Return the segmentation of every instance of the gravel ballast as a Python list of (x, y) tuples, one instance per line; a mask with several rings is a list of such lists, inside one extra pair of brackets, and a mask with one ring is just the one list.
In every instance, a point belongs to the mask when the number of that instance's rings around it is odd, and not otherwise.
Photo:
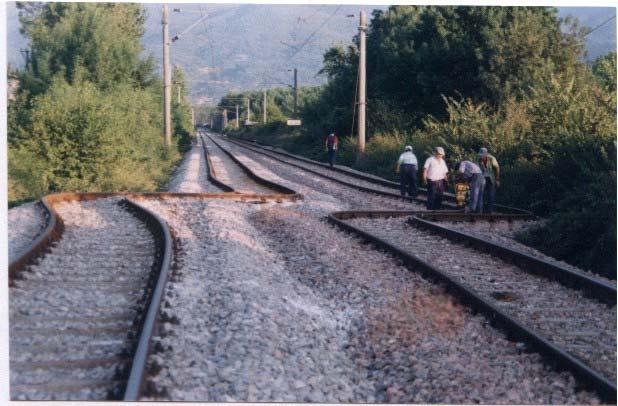
[(579, 358), (611, 379), (616, 379), (616, 306), (608, 306), (598, 301), (588, 298), (580, 291), (567, 288), (557, 282), (528, 273), (523, 269), (492, 256), (450, 241), (429, 232), (421, 230), (406, 223), (405, 218), (393, 218), (373, 219), (359, 218), (348, 222), (404, 249), (436, 267), (477, 292), (503, 310)]
[(449, 222), (441, 221), (436, 224), (458, 231), (459, 231), (494, 242), (525, 253), (546, 261), (558, 266), (577, 272), (586, 274), (591, 277), (602, 280), (614, 286), (617, 284), (617, 280), (612, 280), (595, 273), (591, 270), (584, 270), (563, 261), (558, 260), (543, 253), (534, 248), (521, 243), (514, 239), (516, 234), (522, 232), (538, 225), (538, 221), (501, 221)]
[(264, 155), (236, 145), (226, 141), (222, 137), (217, 137), (217, 141), (224, 145), (230, 151), (235, 154), (241, 154), (245, 156), (245, 163), (253, 170), (262, 174), (266, 178), (288, 186), (304, 195), (309, 191), (331, 196), (346, 206), (340, 210), (353, 210), (357, 209), (370, 210), (425, 210), (425, 206), (419, 203), (407, 201), (362, 191), (352, 187), (340, 184), (275, 160)]
[(330, 212), (371, 205), (380, 210), (388, 203), (411, 205), (361, 193), (342, 186), (319, 181), (301, 171), (267, 163), (248, 151), (242, 161), (259, 175), (303, 193), (303, 202), (254, 205), (222, 200), (192, 201), (174, 199), (143, 203), (167, 220), (177, 236), (180, 249), (162, 310), (163, 330), (155, 339), (152, 370), (159, 371), (148, 379), (151, 390), (144, 400), (247, 401), (513, 403), (598, 403), (596, 396), (588, 392), (576, 392), (573, 376), (550, 370), (536, 353), (527, 353), (523, 345), (508, 341), (481, 316), (475, 316), (431, 283), (414, 274), (389, 255), (376, 250), (325, 222), (324, 216)]
[(151, 359), (159, 373), (149, 379), (152, 391), (145, 400), (211, 401), (420, 402), (597, 403), (597, 398), (588, 392), (574, 392), (575, 383), (570, 374), (550, 371), (536, 354), (526, 353), (521, 345), (508, 341), (480, 316), (473, 316), (432, 284), (406, 269), (390, 256), (374, 250), (316, 217), (313, 212), (281, 204), (250, 205), (220, 200), (191, 202), (171, 200), (163, 202), (151, 201), (144, 203), (169, 221), (179, 240), (181, 249), (176, 270), (165, 296), (163, 333), (155, 339), (156, 354)]
[(206, 144), (211, 162), (214, 167), (217, 179), (222, 182), (234, 188), (235, 191), (242, 193), (274, 194), (279, 192), (259, 183), (252, 179), (243, 171), (241, 167), (232, 160), (222, 149), (206, 136), (201, 137)]
[(43, 230), (47, 224), (47, 220), (44, 209), (39, 201), (36, 202), (26, 203), (8, 210), (8, 240), (9, 262), (13, 261), (26, 251), (30, 245)]
[(168, 189), (170, 192), (191, 193), (206, 192), (217, 193), (222, 191), (208, 180), (208, 172), (207, 163), (203, 152), (202, 141), (200, 137), (196, 137), (196, 142), (190, 151), (186, 153), (185, 157), (168, 184)]
[(87, 202), (68, 202), (57, 204), (56, 209), (66, 225), (63, 236), (39, 262), (20, 274), (24, 279), (15, 281), (15, 286), (9, 289), (11, 398), (17, 400), (103, 400), (121, 384), (116, 378), (115, 369), (129, 360), (121, 355), (128, 347), (127, 335), (139, 309), (139, 301), (154, 260), (154, 241), (147, 227), (118, 204), (118, 197)]

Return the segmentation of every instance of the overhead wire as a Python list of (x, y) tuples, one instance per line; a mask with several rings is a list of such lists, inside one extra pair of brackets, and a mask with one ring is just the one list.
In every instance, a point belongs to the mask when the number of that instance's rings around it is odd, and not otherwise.
[(603, 22), (592, 29), (587, 33), (583, 36), (586, 37), (596, 30), (600, 28), (604, 25), (608, 23), (610, 21), (616, 18), (616, 14), (614, 14), (614, 15)]
[(307, 43), (314, 37), (317, 32), (321, 30), (336, 13), (340, 10), (342, 6), (340, 5), (339, 5), (330, 16), (326, 18), (320, 26), (315, 30), (297, 47), (295, 52), (290, 56), (289, 57), (290, 59), (294, 58)]

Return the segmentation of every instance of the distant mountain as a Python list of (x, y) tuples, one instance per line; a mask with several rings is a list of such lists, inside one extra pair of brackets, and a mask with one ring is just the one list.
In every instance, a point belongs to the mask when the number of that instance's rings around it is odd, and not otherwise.
[[(196, 102), (215, 101), (228, 91), (285, 86), (293, 82), (292, 68), (299, 68), (299, 85), (315, 85), (324, 83), (325, 77), (316, 76), (322, 65), (322, 55), (327, 48), (335, 44), (348, 45), (357, 32), (359, 11), (363, 7), (368, 13), (375, 8), (384, 8), (386, 6), (326, 5), (193, 4), (170, 4), (170, 36), (182, 33), (203, 15), (209, 15), (206, 19), (193, 27), (171, 46), (171, 63), (180, 65), (185, 71), (192, 90), (192, 99)], [(146, 30), (143, 41), (146, 54), (152, 54), (160, 65), (162, 57), (161, 42), (161, 4), (144, 3), (147, 14)], [(11, 2), (7, 4), (8, 60), (12, 66), (21, 66), (24, 62), (19, 48), (25, 48), (27, 42), (19, 33), (19, 25), (15, 3)], [(589, 35), (587, 42), (588, 60), (600, 55), (616, 49), (616, 24), (615, 19)], [(616, 12), (615, 8), (559, 7), (560, 16), (572, 15), (578, 19), (583, 26), (595, 27)]]
[[(298, 67), (299, 85), (313, 85), (323, 83), (326, 78), (316, 77), (322, 63), (322, 55), (325, 49), (336, 43), (348, 44), (357, 30), (359, 6), (301, 5), (290, 6), (245, 4), (241, 5), (221, 5), (175, 4), (171, 7), (181, 11), (170, 13), (170, 34), (181, 33), (204, 13), (213, 15), (197, 25), (171, 46), (171, 60), (185, 69), (193, 91), (193, 98), (197, 101), (213, 98), (217, 99), (228, 91), (267, 87), (278, 87), (293, 83), (293, 73), (288, 71)], [(154, 53), (157, 60), (161, 60), (161, 5), (146, 4), (146, 9), (149, 17), (144, 42), (145, 48)], [(375, 7), (366, 6), (368, 12)], [(353, 14), (352, 18), (345, 17)]]

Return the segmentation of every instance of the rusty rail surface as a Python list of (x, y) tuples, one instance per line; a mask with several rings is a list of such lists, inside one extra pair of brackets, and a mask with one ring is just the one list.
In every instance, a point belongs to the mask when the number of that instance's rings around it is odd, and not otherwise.
[(248, 176), (256, 182), (284, 194), (292, 195), (297, 193), (293, 190), (284, 186), (271, 181), (262, 177), (258, 175), (246, 165), (241, 161), (232, 153), (227, 149), (217, 142), (210, 136), (206, 135), (209, 139), (237, 164)]
[(173, 256), (173, 238), (168, 225), (162, 218), (150, 210), (127, 198), (125, 204), (136, 213), (137, 217), (142, 219), (149, 227), (159, 248), (155, 268), (159, 271), (151, 278), (147, 310), (144, 317), (140, 321), (139, 338), (134, 352), (129, 375), (124, 392), (123, 400), (130, 401), (138, 401), (145, 382), (147, 361), (151, 348), (151, 338), (154, 334), (158, 320), (159, 311), (163, 296), (165, 287), (170, 276)]
[[(609, 305), (616, 304), (617, 298), (616, 288), (604, 281), (596, 279), (585, 274), (547, 261), (499, 243), (484, 240), (476, 236), (460, 231), (444, 227), (437, 223), (428, 220), (425, 218), (440, 219), (445, 220), (440, 214), (432, 216), (419, 213), (407, 219), (408, 224), (434, 233), (455, 242), (465, 244), (479, 251), (488, 253), (517, 266), (526, 272), (556, 281), (571, 289), (580, 290), (589, 296)], [(451, 217), (445, 219), (452, 221)]]
[[(295, 166), (310, 172), (349, 186), (355, 187), (360, 190), (387, 195), (391, 197), (396, 197), (403, 198), (397, 192), (384, 192), (373, 189), (361, 187), (318, 172), (300, 165), (294, 164), (262, 151), (254, 149), (256, 148), (287, 157), (296, 160), (319, 166), (327, 170), (342, 173), (372, 183), (399, 190), (399, 183), (395, 182), (373, 175), (354, 170), (346, 166), (336, 165), (332, 167), (328, 164), (297, 155), (272, 147), (260, 144), (255, 141), (250, 142), (236, 138), (227, 137), (226, 140), (256, 152), (261, 153), (275, 160)], [(533, 215), (530, 211), (499, 204), (494, 204), (494, 207), (502, 213), (521, 214)], [(456, 199), (454, 194), (446, 192), (443, 196), (446, 201), (442, 204), (456, 208)], [(403, 197), (406, 200), (410, 200), (422, 203), (426, 203), (426, 199)], [(426, 195), (428, 193), (426, 188), (418, 187), (419, 192)]]
[(135, 349), (128, 380), (125, 389), (124, 400), (138, 400), (143, 389), (146, 371), (146, 364), (150, 350), (150, 341), (157, 325), (157, 318), (165, 286), (169, 276), (173, 253), (173, 241), (170, 229), (164, 220), (153, 212), (141, 206), (138, 202), (145, 199), (167, 200), (172, 199), (223, 199), (254, 203), (294, 201), (303, 197), (293, 190), (261, 178), (247, 167), (233, 157), (234, 161), (251, 177), (258, 182), (279, 191), (280, 193), (265, 194), (236, 192), (233, 188), (217, 179), (206, 145), (203, 143), (204, 152), (208, 167), (208, 180), (227, 192), (216, 193), (145, 192), (141, 193), (128, 192), (106, 193), (89, 192), (61, 193), (51, 194), (43, 197), (40, 202), (46, 213), (47, 223), (40, 235), (13, 261), (9, 265), (9, 284), (13, 285), (14, 281), (27, 266), (35, 261), (48, 250), (54, 242), (60, 239), (64, 230), (64, 223), (54, 206), (60, 203), (74, 201), (86, 201), (111, 197), (123, 197), (122, 203), (137, 217), (146, 223), (159, 247), (156, 254), (156, 265), (147, 289), (149, 295), (147, 309), (143, 315), (138, 316), (139, 336)]
[(235, 192), (235, 189), (231, 186), (219, 180), (216, 175), (216, 171), (212, 163), (209, 151), (207, 146), (202, 137), (200, 136), (202, 140), (202, 145), (204, 154), (208, 169), (207, 172), (207, 176), (208, 180), (226, 192)]
[[(426, 212), (386, 211), (332, 212), (328, 217), (329, 222), (348, 232), (355, 234), (378, 247), (383, 249), (401, 259), (410, 270), (421, 274), (445, 286), (446, 290), (456, 296), (462, 303), (483, 314), (493, 326), (504, 331), (510, 339), (524, 342), (534, 349), (548, 360), (550, 364), (570, 371), (580, 381), (582, 385), (595, 391), (604, 401), (616, 403), (616, 384), (549, 340), (533, 329), (528, 327), (501, 310), (469, 288), (414, 254), (344, 221), (357, 217), (402, 217), (418, 215)], [(615, 303), (615, 288), (614, 290), (614, 305)]]

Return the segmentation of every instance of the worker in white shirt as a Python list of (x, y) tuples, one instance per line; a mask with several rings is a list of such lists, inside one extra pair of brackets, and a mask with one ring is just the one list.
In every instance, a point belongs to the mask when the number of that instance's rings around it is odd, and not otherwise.
[(444, 159), (445, 154), (443, 147), (436, 147), (434, 151), (434, 155), (425, 161), (423, 175), (423, 183), (428, 185), (427, 210), (437, 210), (441, 208), (443, 194), (446, 190), (448, 183), (447, 176), (448, 172), (448, 168)]
[(396, 173), (399, 173), (400, 177), (400, 191), (402, 196), (405, 196), (407, 191), (409, 196), (414, 198), (418, 195), (417, 188), (417, 175), (418, 163), (417, 158), (413, 152), (413, 147), (409, 145), (405, 147), (404, 151), (399, 157), (396, 168)]

